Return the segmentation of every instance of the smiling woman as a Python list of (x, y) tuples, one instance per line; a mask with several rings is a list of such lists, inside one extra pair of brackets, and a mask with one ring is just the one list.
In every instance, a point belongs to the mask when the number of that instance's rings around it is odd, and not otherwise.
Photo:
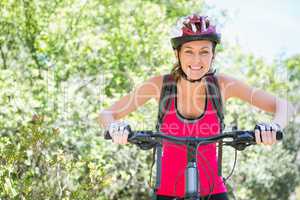
[[(242, 82), (230, 76), (223, 74), (216, 74), (212, 67), (215, 54), (215, 47), (220, 41), (220, 35), (216, 30), (215, 26), (211, 25), (208, 17), (194, 14), (180, 19), (172, 31), (171, 42), (178, 62), (172, 70), (171, 74), (152, 77), (131, 93), (122, 98), (109, 108), (100, 113), (99, 122), (108, 132), (116, 144), (126, 144), (130, 128), (129, 123), (117, 121), (132, 112), (152, 98), (156, 99), (159, 107), (157, 130), (167, 135), (203, 137), (221, 133), (224, 127), (222, 105), (230, 98), (238, 98), (262, 110), (275, 113), (273, 122), (257, 123), (254, 129), (256, 142), (268, 145), (276, 144), (276, 132), (281, 130), (287, 123), (289, 116), (289, 111), (293, 109), (286, 100), (280, 99), (262, 90), (257, 90)], [(186, 197), (184, 176), (180, 176), (186, 167), (189, 153), (187, 149), (175, 148), (162, 141), (162, 146), (157, 148), (157, 177), (155, 191), (156, 199), (170, 199)], [(222, 178), (218, 173), (218, 158), (215, 145), (209, 145), (196, 149), (199, 154), (206, 158), (199, 157), (197, 164), (201, 166), (209, 166), (210, 174), (206, 173), (204, 167), (199, 167), (199, 175), (198, 179), (201, 187), (196, 195), (214, 200), (227, 200), (227, 190)]]

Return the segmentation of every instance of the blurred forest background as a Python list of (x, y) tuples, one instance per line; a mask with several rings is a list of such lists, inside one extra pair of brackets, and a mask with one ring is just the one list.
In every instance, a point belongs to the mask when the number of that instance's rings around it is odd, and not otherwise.
[[(169, 29), (179, 16), (207, 10), (213, 11), (214, 8), (208, 8), (203, 1), (196, 0), (49, 0), (0, 0), (0, 161), (0, 199), (64, 199), (96, 199), (100, 200), (113, 199), (149, 199), (149, 172), (152, 156), (151, 151), (142, 151), (133, 145), (119, 146), (103, 139), (103, 132), (96, 122), (97, 113), (134, 88), (138, 84), (152, 76), (169, 72), (175, 60), (169, 41)], [(300, 54), (284, 59), (275, 57), (273, 63), (267, 63), (262, 59), (242, 52), (239, 46), (224, 42), (218, 49), (215, 65), (218, 72), (232, 74), (255, 87), (264, 89), (292, 102), (297, 110), (293, 119), (285, 130), (286, 134), (283, 141), (272, 147), (254, 146), (238, 154), (238, 159), (235, 173), (227, 183), (231, 199), (248, 200), (300, 199), (300, 164), (299, 155), (300, 139), (299, 135), (300, 119), (299, 111), (300, 99)], [(265, 121), (271, 119), (271, 115), (260, 111), (238, 100), (230, 100), (226, 105), (226, 123), (228, 129), (236, 123), (240, 129), (252, 129), (256, 121)], [(135, 129), (154, 129), (157, 112), (157, 103), (151, 101), (126, 118)], [(234, 151), (226, 147), (224, 158), (224, 176), (228, 175), (232, 167), (234, 159)], [(215, 22), (221, 26), (227, 13), (212, 12)]]

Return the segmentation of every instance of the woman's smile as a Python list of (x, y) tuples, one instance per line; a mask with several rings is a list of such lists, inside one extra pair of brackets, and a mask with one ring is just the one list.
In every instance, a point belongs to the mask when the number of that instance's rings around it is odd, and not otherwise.
[(199, 71), (203, 69), (203, 66), (197, 65), (189, 65), (188, 68), (192, 71)]

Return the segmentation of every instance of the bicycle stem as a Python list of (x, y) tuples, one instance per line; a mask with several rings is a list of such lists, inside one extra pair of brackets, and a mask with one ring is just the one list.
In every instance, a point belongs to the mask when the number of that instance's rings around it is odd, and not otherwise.
[(197, 199), (200, 197), (199, 194), (198, 189), (199, 183), (198, 176), (199, 176), (196, 162), (194, 161), (190, 161), (192, 162), (188, 162), (185, 175), (186, 179), (186, 192), (185, 197), (189, 199), (191, 198), (193, 199)]

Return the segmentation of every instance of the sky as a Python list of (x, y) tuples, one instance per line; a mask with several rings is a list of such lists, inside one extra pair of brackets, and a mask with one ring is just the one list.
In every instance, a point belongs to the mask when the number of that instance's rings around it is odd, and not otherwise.
[(220, 30), (222, 34), (223, 39), (232, 43), (241, 45), (243, 51), (251, 53), (258, 57), (262, 57), (269, 61), (273, 60), (279, 57), (284, 58), (300, 53), (300, 0), (222, 0), (208, 0), (204, 1), (210, 6), (213, 6), (217, 10), (227, 10), (228, 18), (225, 22), (224, 27)]

